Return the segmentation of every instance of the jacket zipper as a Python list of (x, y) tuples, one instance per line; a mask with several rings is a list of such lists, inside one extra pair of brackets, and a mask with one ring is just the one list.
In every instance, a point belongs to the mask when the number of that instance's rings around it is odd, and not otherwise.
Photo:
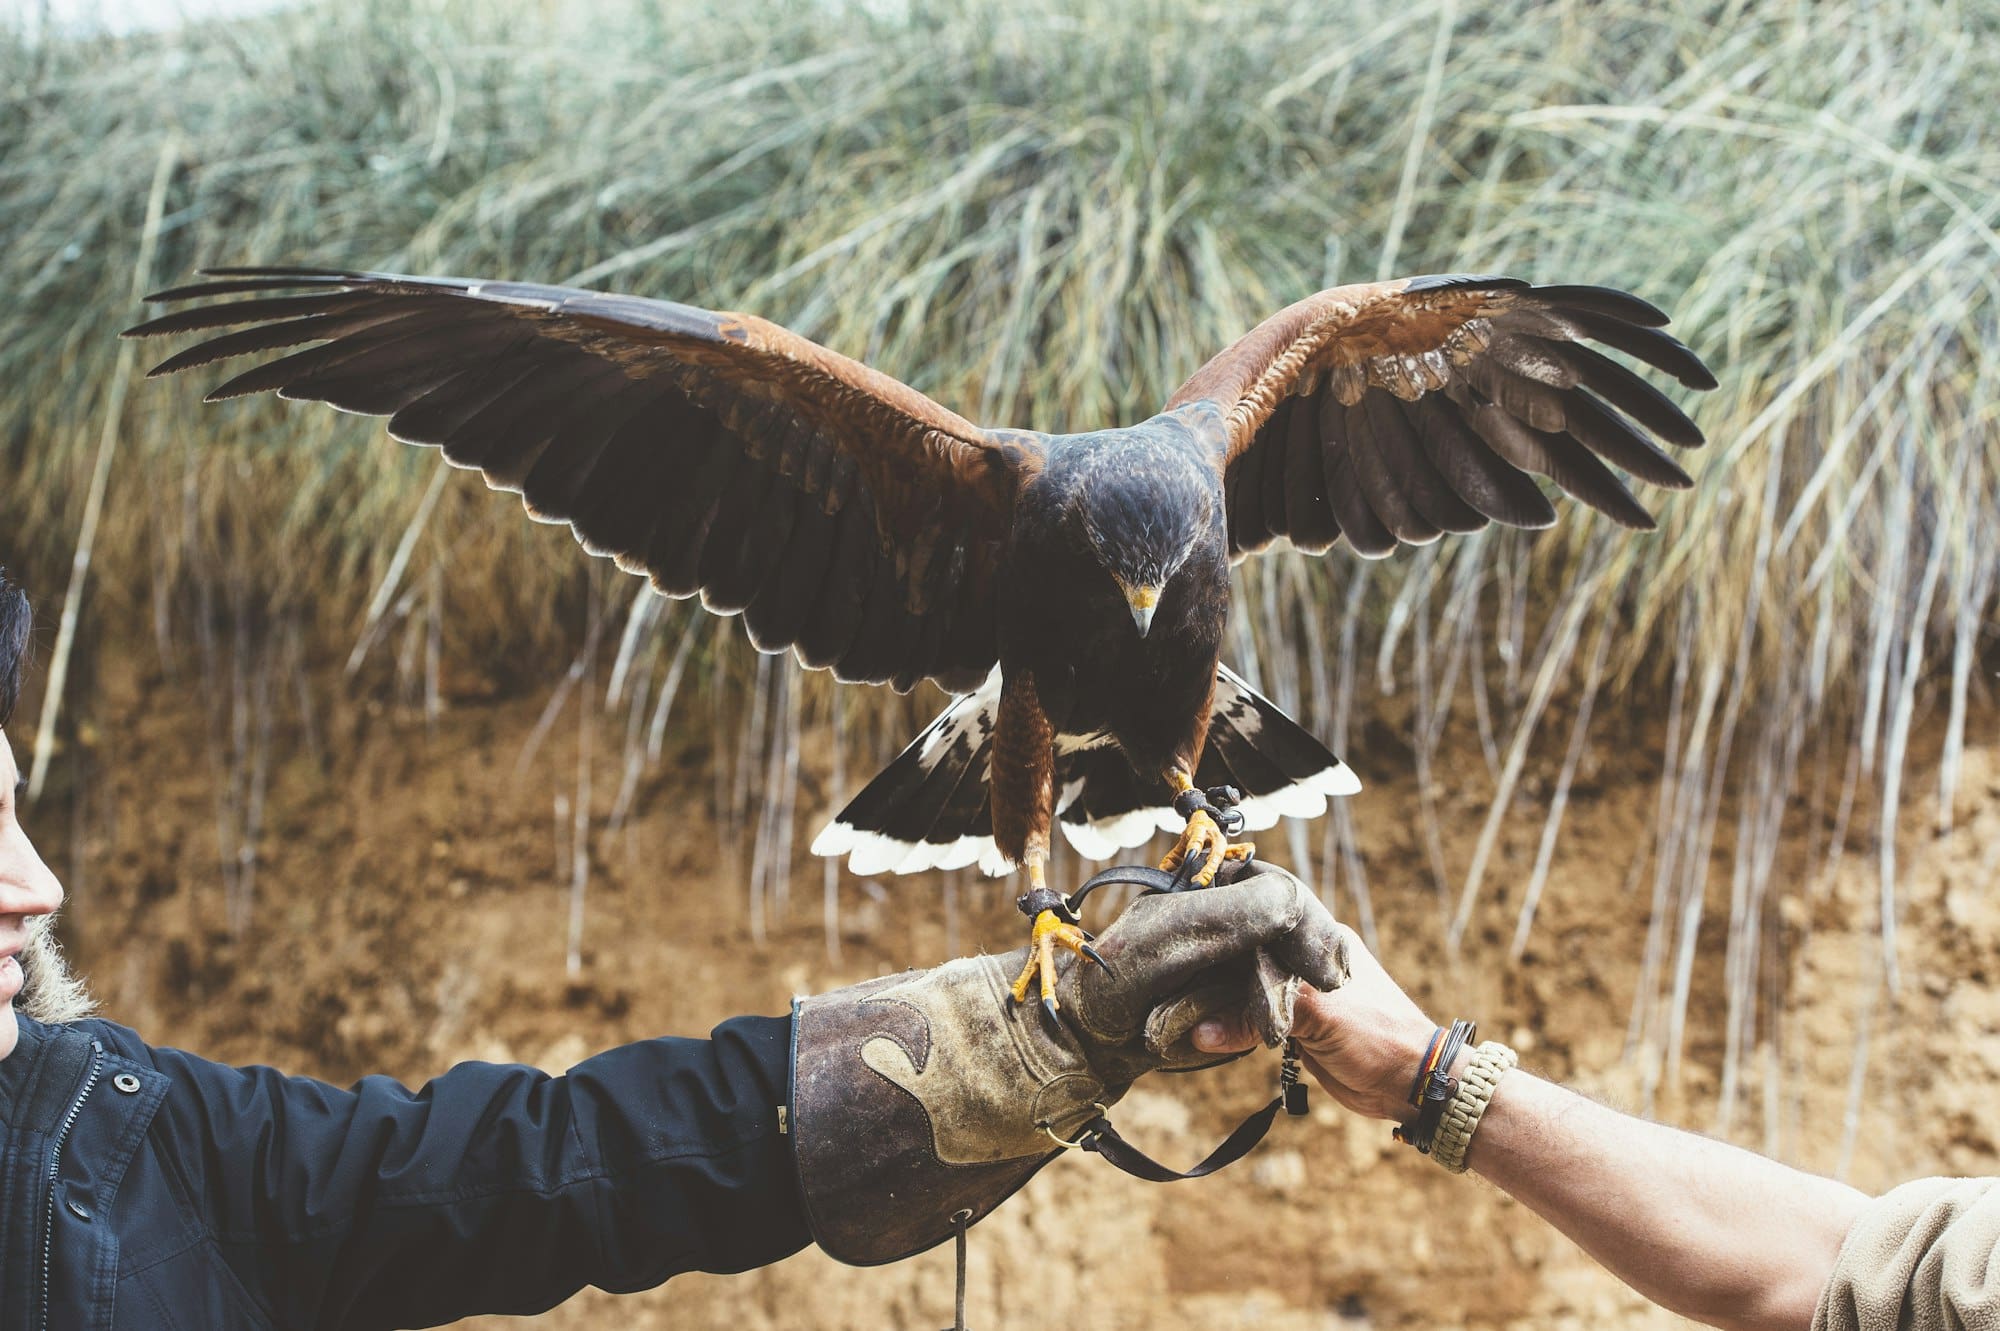
[(104, 1054), (101, 1042), (93, 1038), (91, 1060), (85, 1082), (70, 1106), (54, 1138), (47, 1173), (48, 1192), (47, 1217), (41, 1257), (41, 1278), (38, 1325), (46, 1330), (49, 1325), (53, 1237), (56, 1220), (56, 1186), (64, 1144), (91, 1093), (100, 1078)]

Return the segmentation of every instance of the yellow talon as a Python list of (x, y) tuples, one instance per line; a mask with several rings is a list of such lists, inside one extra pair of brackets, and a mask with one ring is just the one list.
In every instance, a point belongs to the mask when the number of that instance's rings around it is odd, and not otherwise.
[(1189, 881), (1193, 887), (1207, 887), (1212, 881), (1227, 843), (1219, 827), (1208, 812), (1198, 809), (1189, 816), (1180, 839), (1158, 866), (1164, 871), (1177, 873), (1191, 857), (1197, 859), (1201, 866)]
[(1039, 977), (1043, 1007), (1053, 1015), (1061, 1007), (1055, 996), (1056, 980), (1055, 949), (1058, 945), (1100, 965), (1105, 964), (1090, 942), (1090, 937), (1079, 927), (1063, 920), (1052, 910), (1043, 910), (1036, 916), (1032, 927), (1030, 956), (1012, 986), (1012, 997), (1017, 1004), (1026, 1002), (1031, 983)]
[(1230, 843), (1211, 814), (1206, 809), (1197, 809), (1189, 817), (1180, 839), (1161, 862), (1160, 870), (1176, 873), (1192, 856), (1201, 866), (1189, 879), (1190, 887), (1201, 888), (1210, 886), (1225, 860), (1246, 860), (1254, 854), (1254, 842)]

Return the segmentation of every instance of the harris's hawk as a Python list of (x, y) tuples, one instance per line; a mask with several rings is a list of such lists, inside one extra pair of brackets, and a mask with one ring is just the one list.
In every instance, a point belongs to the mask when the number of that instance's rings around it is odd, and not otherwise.
[(1165, 868), (1199, 864), (1198, 885), (1234, 854), (1202, 789), (1235, 786), (1249, 827), (1316, 813), (1357, 784), (1333, 754), (1220, 662), (1232, 562), (1282, 539), (1312, 554), (1345, 540), (1368, 559), (1489, 524), (1547, 527), (1555, 514), (1535, 475), (1629, 528), (1653, 526), (1613, 469), (1669, 489), (1692, 483), (1658, 443), (1698, 446), (1703, 435), (1673, 401), (1593, 341), (1701, 390), (1716, 382), (1650, 303), (1616, 290), (1464, 275), (1423, 277), (1324, 290), (1274, 315), (1201, 368), (1154, 418), (1129, 427), (1064, 436), (977, 426), (898, 381), (757, 317), (556, 286), (296, 268), (223, 269), (154, 299), (198, 302), (130, 330), (133, 335), (216, 333), (153, 369), (157, 376), (259, 351), (288, 350), (215, 388), (211, 401), (266, 390), (389, 418), (389, 432), (522, 495), (531, 518), (568, 523), (586, 549), (720, 614), (740, 614), (754, 645), (851, 680), (908, 688), (926, 678), (962, 696), (849, 804), (813, 845), (864, 872), (1023, 865), (1037, 949), (1015, 992), (1023, 1000), (1038, 972), (1049, 1003), (1056, 945), (1094, 956), (1044, 877), (1056, 823), (1083, 854), (1101, 858), (1185, 821)]

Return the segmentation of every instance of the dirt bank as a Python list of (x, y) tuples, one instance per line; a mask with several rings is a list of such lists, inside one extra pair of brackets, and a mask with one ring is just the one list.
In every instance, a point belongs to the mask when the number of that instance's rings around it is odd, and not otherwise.
[[(692, 747), (647, 789), (642, 819), (594, 846), (582, 978), (565, 977), (566, 879), (559, 878), (556, 797), (575, 769), (574, 727), (560, 724), (527, 777), (512, 770), (543, 698), (449, 697), (435, 724), (380, 706), (323, 701), (311, 736), (280, 719), (247, 930), (232, 938), (217, 859), (217, 808), (205, 721), (157, 681), (104, 665), (90, 729), (89, 789), (68, 850), (60, 821), (35, 827), (72, 884), (72, 945), (109, 1014), (161, 1042), (343, 1081), (368, 1070), (419, 1080), (461, 1058), (521, 1060), (558, 1070), (604, 1044), (664, 1032), (696, 1033), (739, 1011), (782, 1012), (791, 996), (973, 948), (1010, 949), (1022, 931), (1007, 890), (969, 882), (948, 926), (935, 882), (904, 884), (879, 900), (845, 880), (838, 965), (822, 936), (819, 865), (803, 860), (757, 942), (736, 877), (715, 873), (701, 821), (670, 830), (664, 810), (705, 808), (711, 778)], [(1532, 1216), (1480, 1182), (1453, 1179), (1317, 1097), (1310, 1121), (1282, 1123), (1254, 1159), (1214, 1179), (1167, 1189), (1134, 1182), (1091, 1159), (1060, 1160), (973, 1237), (970, 1320), (985, 1330), (1032, 1325), (1038, 1303), (1054, 1324), (1145, 1328), (1431, 1326), (1641, 1327), (1674, 1324), (1603, 1275)], [(1904, 833), (1899, 994), (1880, 999), (1875, 872), (1865, 833), (1823, 890), (1804, 887), (1825, 826), (1798, 816), (1779, 861), (1790, 895), (1772, 915), (1774, 967), (1728, 1135), (1873, 1188), (1917, 1172), (1992, 1170), (2000, 1124), (1989, 1111), (2000, 1061), (2000, 745), (1992, 712), (1976, 717), (1952, 834), (1933, 834), (1934, 800), (1913, 798)], [(1661, 1050), (1627, 1046), (1649, 902), (1627, 879), (1655, 806), (1657, 770), (1641, 739), (1602, 742), (1577, 791), (1529, 950), (1518, 965), (1506, 953), (1542, 819), (1532, 799), (1515, 816), (1462, 952), (1446, 955), (1440, 899), (1424, 875), (1412, 780), (1393, 757), (1363, 766), (1370, 787), (1354, 804), (1384, 956), (1435, 1015), (1467, 1014), (1520, 1047), (1528, 1065), (1628, 1107), (1639, 1103)], [(846, 1270), (812, 1252), (743, 1278), (687, 1277), (641, 1297), (582, 1296), (544, 1320), (549, 1327), (934, 1328), (950, 1320), (950, 1256), (946, 1249), (889, 1270)], [(1680, 1063), (1659, 1085), (1657, 1112), (1703, 1131), (1714, 1127), (1723, 1047), (1730, 846), (1717, 845)], [(1275, 1062), (1255, 1059), (1210, 1077), (1141, 1086), (1118, 1112), (1126, 1133), (1169, 1160), (1190, 1161), (1267, 1094)], [(1484, 807), (1445, 792), (1447, 864), (1467, 863)], [(594, 787), (608, 808), (617, 760), (604, 754)], [(1866, 1074), (1855, 1082), (1856, 1031), (1866, 1022)]]

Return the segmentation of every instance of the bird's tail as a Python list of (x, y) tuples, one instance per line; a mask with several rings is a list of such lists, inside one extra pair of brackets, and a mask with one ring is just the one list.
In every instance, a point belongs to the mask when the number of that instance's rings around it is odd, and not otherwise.
[(1009, 866), (994, 845), (988, 796), (991, 743), (999, 703), (1000, 675), (996, 668), (977, 691), (959, 697), (848, 803), (835, 819), (819, 832), (811, 846), (813, 854), (831, 857), (848, 856), (850, 870), (859, 876), (958, 868), (978, 863), (990, 874), (1004, 873)]
[[(1227, 666), (1218, 666), (1210, 729), (1194, 780), (1203, 790), (1227, 784), (1240, 791), (1245, 832), (1261, 831), (1274, 825), (1282, 815), (1308, 819), (1324, 815), (1328, 798), (1356, 793), (1361, 787), (1353, 772), (1321, 742)], [(1171, 809), (1171, 793), (1157, 777), (1140, 778), (1118, 748), (1108, 745), (1057, 758), (1059, 822), (1067, 839), (1085, 859), (1104, 860), (1150, 839), (1157, 830), (1178, 834), (1183, 822)]]
[[(978, 865), (993, 875), (1010, 867), (993, 843), (988, 787), (992, 735), (1000, 696), (997, 670), (977, 692), (959, 697), (854, 798), (812, 842), (815, 855), (848, 856), (850, 871), (862, 876)], [(1272, 827), (1280, 816), (1311, 818), (1325, 813), (1327, 798), (1355, 793), (1360, 787), (1353, 773), (1319, 741), (1233, 671), (1219, 666), (1210, 731), (1195, 780), (1204, 788), (1227, 784), (1238, 788), (1247, 831)], [(1109, 736), (1058, 735), (1055, 771), (1058, 823), (1070, 844), (1086, 859), (1104, 860), (1145, 843), (1159, 831), (1178, 832), (1181, 820), (1172, 812), (1170, 791), (1157, 777), (1141, 778)]]

